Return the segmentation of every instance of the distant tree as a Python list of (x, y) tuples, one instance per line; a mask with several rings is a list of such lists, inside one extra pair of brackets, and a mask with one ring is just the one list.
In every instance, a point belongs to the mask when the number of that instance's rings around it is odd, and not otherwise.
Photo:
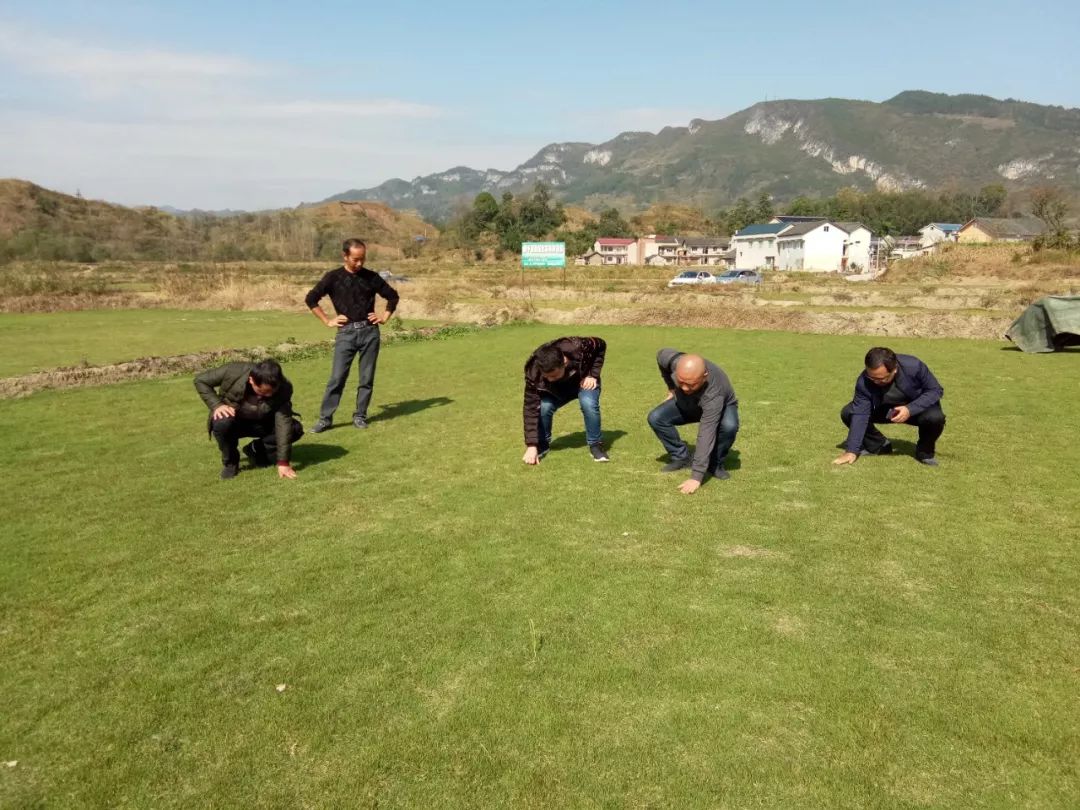
[(736, 203), (734, 207), (722, 212), (719, 216), (720, 220), (724, 223), (729, 233), (733, 234), (737, 231), (751, 224), (755, 221), (757, 213), (755, 207), (750, 204), (745, 198), (740, 198)]
[(1061, 189), (1051, 186), (1043, 186), (1033, 190), (1031, 195), (1032, 213), (1046, 225), (1046, 231), (1035, 239), (1033, 246), (1037, 251), (1046, 248), (1065, 249), (1075, 249), (1079, 245), (1067, 228), (1065, 223), (1069, 212), (1069, 204)]
[(477, 195), (473, 203), (472, 212), (476, 225), (482, 228), (489, 227), (494, 221), (499, 211), (499, 204), (491, 194), (485, 191)]
[(630, 225), (622, 217), (617, 208), (609, 207), (601, 212), (597, 225), (597, 229), (600, 237), (630, 238), (634, 235)]
[(755, 221), (761, 223), (766, 223), (773, 218), (775, 214), (774, 209), (770, 195), (766, 192), (762, 192), (759, 196), (754, 212)]
[(521, 205), (518, 215), (520, 233), (527, 240), (534, 240), (546, 237), (565, 222), (566, 218), (565, 212), (561, 204), (553, 203), (549, 189), (544, 183), (537, 183), (532, 194)]

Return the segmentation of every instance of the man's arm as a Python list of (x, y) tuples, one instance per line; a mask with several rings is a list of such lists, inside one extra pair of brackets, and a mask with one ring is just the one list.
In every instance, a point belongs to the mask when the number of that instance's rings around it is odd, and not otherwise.
[(718, 431), (725, 407), (724, 399), (718, 397), (703, 405), (702, 414), (699, 426), (691, 469), (691, 479), (701, 483), (708, 471), (709, 465), (716, 443)]
[(223, 383), (228, 366), (227, 365), (204, 371), (195, 378), (194, 383), (197, 392), (211, 412), (224, 403), (223, 399), (219, 395), (217, 389)]
[(290, 466), (291, 458), (293, 410), (291, 401), (292, 393), (292, 384), (286, 381), (282, 384), (285, 389), (281, 394), (282, 400), (277, 406), (274, 413), (276, 448), (276, 460), (278, 465)]
[(524, 439), (526, 447), (537, 447), (539, 443), (539, 428), (540, 394), (535, 382), (529, 375), (527, 367), (526, 371), (523, 402), (523, 419)]
[(867, 429), (870, 423), (872, 411), (872, 402), (870, 397), (857, 380), (853, 398), (852, 419), (845, 445), (846, 452), (856, 454), (860, 450)]
[(915, 381), (924, 392), (907, 405), (910, 416), (915, 416), (938, 403), (943, 395), (943, 388), (924, 362), (920, 361)]
[(333, 271), (324, 275), (307, 294), (305, 298), (305, 303), (311, 312), (325, 325), (329, 327), (338, 327), (347, 323), (347, 317), (340, 314), (333, 318), (329, 318), (321, 307), (319, 301), (330, 293), (331, 281), (333, 275)]
[(606, 355), (606, 342), (602, 339), (598, 337), (584, 338), (588, 342), (592, 356), (591, 366), (586, 375), (596, 379), (600, 378)]
[(382, 277), (378, 276), (380, 283), (376, 291), (386, 302), (386, 312), (388, 316), (395, 312), (399, 302), (399, 293)]
[(660, 372), (665, 384), (669, 391), (675, 391), (675, 385), (671, 370), (673, 364), (683, 353), (673, 349), (668, 348), (660, 349), (657, 355), (657, 361)]

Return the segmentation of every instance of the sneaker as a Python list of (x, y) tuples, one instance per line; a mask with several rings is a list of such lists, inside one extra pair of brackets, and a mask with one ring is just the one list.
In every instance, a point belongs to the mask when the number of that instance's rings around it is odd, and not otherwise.
[(927, 466), (935, 467), (939, 466), (939, 462), (937, 460), (934, 456), (925, 457), (921, 457), (917, 456), (916, 460), (920, 463)]
[(599, 462), (607, 462), (610, 460), (602, 444), (598, 443), (589, 446), (590, 452), (594, 461)]
[(225, 464), (222, 468), (220, 475), (221, 480), (226, 480), (234, 478), (239, 474), (239, 464)]
[(353, 422), (354, 427), (358, 429), (366, 429), (369, 427), (367, 419), (365, 417), (361, 417), (357, 416), (359, 417), (354, 417)]
[(674, 459), (664, 466), (661, 470), (662, 473), (672, 473), (690, 466), (691, 460), (689, 456), (679, 459)]
[(265, 446), (260, 442), (253, 441), (243, 447), (243, 453), (251, 462), (254, 467), (261, 468), (270, 466), (271, 462), (266, 452)]
[(310, 429), (310, 432), (315, 434), (323, 432), (329, 429), (332, 425), (332, 420), (328, 419), (320, 418), (316, 422)]

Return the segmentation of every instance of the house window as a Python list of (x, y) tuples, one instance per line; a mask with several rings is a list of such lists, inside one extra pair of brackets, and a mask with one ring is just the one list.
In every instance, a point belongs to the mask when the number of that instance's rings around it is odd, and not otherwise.
[(830, 231), (829, 230), (829, 226), (827, 225), (823, 227), (823, 231), (826, 232)]

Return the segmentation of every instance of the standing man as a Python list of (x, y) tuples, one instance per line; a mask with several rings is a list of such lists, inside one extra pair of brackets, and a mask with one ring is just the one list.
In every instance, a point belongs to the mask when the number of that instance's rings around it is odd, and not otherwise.
[[(388, 321), (398, 305), (399, 295), (381, 276), (363, 267), (367, 247), (362, 240), (353, 238), (343, 242), (343, 266), (324, 275), (306, 296), (305, 302), (309, 308), (326, 326), (337, 330), (331, 375), (326, 387), (318, 420), (311, 428), (311, 433), (319, 433), (330, 428), (350, 371), (353, 359), (359, 353), (359, 377), (353, 423), (356, 428), (363, 429), (368, 427), (367, 417), (380, 345), (379, 325)], [(337, 315), (329, 319), (319, 304), (320, 300), (329, 294)], [(381, 316), (375, 313), (375, 295), (386, 299), (386, 311)]]
[(599, 400), (601, 389), (600, 376), (605, 357), (606, 342), (598, 337), (564, 337), (538, 347), (526, 361), (523, 416), (526, 451), (522, 460), (529, 465), (536, 465), (547, 454), (551, 440), (553, 416), (558, 409), (576, 399), (582, 410), (588, 447), (595, 462), (608, 462), (609, 458), (603, 446)]
[(294, 418), (291, 403), (293, 388), (276, 361), (268, 359), (257, 363), (236, 362), (203, 372), (194, 379), (195, 387), (210, 411), (208, 431), (216, 440), (221, 451), (223, 466), (219, 477), (230, 480), (238, 474), (240, 459), (237, 440), (242, 437), (255, 437), (243, 449), (255, 468), (270, 466), (270, 455), (275, 456), (279, 478), (293, 479), (297, 475), (291, 465), (291, 447), (304, 433), (299, 421)]
[[(661, 469), (669, 474), (690, 466), (692, 476), (678, 488), (685, 494), (692, 494), (700, 488), (706, 474), (722, 480), (731, 478), (723, 464), (739, 430), (737, 399), (728, 377), (718, 366), (698, 355), (688, 354), (665, 348), (658, 352), (657, 361), (661, 375), (668, 389), (667, 399), (649, 413), (647, 421), (670, 456), (670, 462)], [(676, 426), (699, 422), (696, 444), (692, 462), (687, 444), (680, 437)]]
[(945, 416), (939, 404), (944, 390), (924, 362), (911, 355), (898, 355), (888, 348), (877, 347), (870, 349), (865, 358), (865, 370), (857, 377), (853, 401), (843, 408), (840, 415), (848, 430), (844, 453), (834, 460), (834, 464), (851, 464), (860, 456), (890, 454), (892, 445), (874, 424), (911, 424), (919, 429), (915, 458), (924, 465), (937, 466), (936, 442), (945, 428)]

